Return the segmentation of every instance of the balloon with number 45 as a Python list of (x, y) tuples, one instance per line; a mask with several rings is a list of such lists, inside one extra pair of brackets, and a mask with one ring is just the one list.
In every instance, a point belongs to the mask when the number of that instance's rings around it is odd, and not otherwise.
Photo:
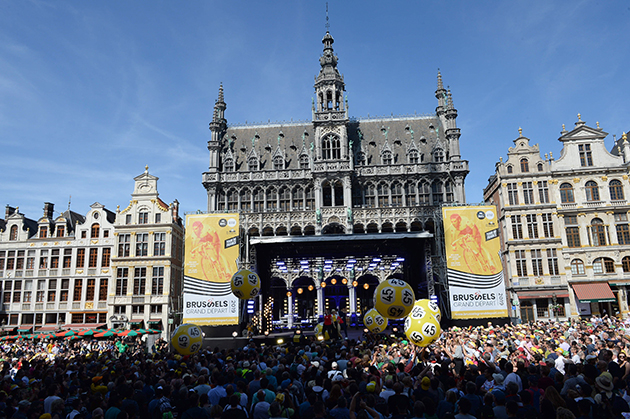
[(363, 319), (363, 323), (370, 332), (375, 333), (381, 333), (387, 328), (388, 322), (387, 318), (383, 317), (376, 309), (371, 309), (366, 312)]
[(441, 329), (439, 321), (435, 314), (434, 307), (428, 307), (425, 300), (418, 300), (415, 303), (409, 315), (405, 320), (404, 327), (404, 332), (409, 340), (418, 346), (425, 347), (439, 339), (441, 333)]
[(233, 294), (240, 299), (250, 299), (256, 297), (260, 291), (260, 277), (255, 273), (246, 269), (242, 269), (234, 274), (231, 280), (231, 289)]
[(398, 319), (403, 318), (409, 314), (414, 304), (415, 298), (413, 290), (409, 284), (401, 279), (391, 278), (380, 283), (377, 287), (374, 294), (374, 306), (382, 316), (388, 319)]
[(197, 325), (191, 324), (183, 324), (176, 328), (171, 337), (171, 343), (177, 352), (182, 355), (191, 355), (199, 351), (202, 346), (202, 331)]

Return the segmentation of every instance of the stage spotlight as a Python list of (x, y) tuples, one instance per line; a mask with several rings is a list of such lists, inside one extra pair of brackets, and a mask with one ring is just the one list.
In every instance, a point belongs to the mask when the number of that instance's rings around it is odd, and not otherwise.
[(295, 334), (299, 334), (297, 335), (301, 334), (301, 330), (297, 330), (296, 329)]
[(313, 285), (309, 285), (308, 288), (309, 291), (313, 291), (314, 288)]
[(363, 331), (366, 335), (369, 331), (366, 327)]
[(365, 283), (363, 287), (365, 288), (363, 289), (367, 289), (365, 290), (369, 289), (369, 284), (367, 283)]
[(279, 338), (278, 340), (277, 338), (277, 344), (280, 345), (284, 343), (284, 339), (283, 338)]
[(269, 331), (267, 330), (264, 332), (265, 336), (268, 336), (269, 335)]
[(336, 285), (337, 281), (334, 277), (331, 281), (332, 286), (333, 285)]
[(232, 334), (232, 335), (235, 339), (238, 335), (238, 332), (236, 331), (235, 330)]
[(397, 333), (398, 331), (397, 327), (393, 327), (392, 330), (394, 333)]
[(357, 288), (356, 287), (358, 286), (358, 282), (357, 281), (353, 281), (352, 283), (353, 287)]

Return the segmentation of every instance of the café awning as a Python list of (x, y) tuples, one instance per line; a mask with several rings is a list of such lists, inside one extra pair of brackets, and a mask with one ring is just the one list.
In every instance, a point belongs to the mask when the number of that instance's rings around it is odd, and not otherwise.
[(584, 283), (572, 284), (572, 286), (577, 298), (580, 303), (603, 302), (615, 302), (616, 299), (608, 283), (604, 282), (598, 282), (596, 283)]

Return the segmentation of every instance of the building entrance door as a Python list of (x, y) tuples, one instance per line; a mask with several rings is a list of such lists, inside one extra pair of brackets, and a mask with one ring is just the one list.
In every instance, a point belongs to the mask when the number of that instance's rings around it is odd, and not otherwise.
[(533, 304), (529, 301), (525, 301), (521, 303), (521, 318), (523, 322), (531, 322), (535, 321), (533, 308)]

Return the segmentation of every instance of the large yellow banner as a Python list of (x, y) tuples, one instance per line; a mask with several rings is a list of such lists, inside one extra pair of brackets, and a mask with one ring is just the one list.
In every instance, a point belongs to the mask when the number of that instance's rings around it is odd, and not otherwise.
[(443, 207), (443, 216), (449, 288), (452, 318), (459, 319), (486, 317), (507, 317), (507, 302), (500, 255), (500, 246), (499, 228), (495, 206), (476, 206), (474, 207)]
[(237, 270), (237, 260), (239, 256), (239, 214), (188, 214), (186, 218), (185, 253), (185, 276), (192, 278), (218, 283), (229, 283), (232, 276)]

